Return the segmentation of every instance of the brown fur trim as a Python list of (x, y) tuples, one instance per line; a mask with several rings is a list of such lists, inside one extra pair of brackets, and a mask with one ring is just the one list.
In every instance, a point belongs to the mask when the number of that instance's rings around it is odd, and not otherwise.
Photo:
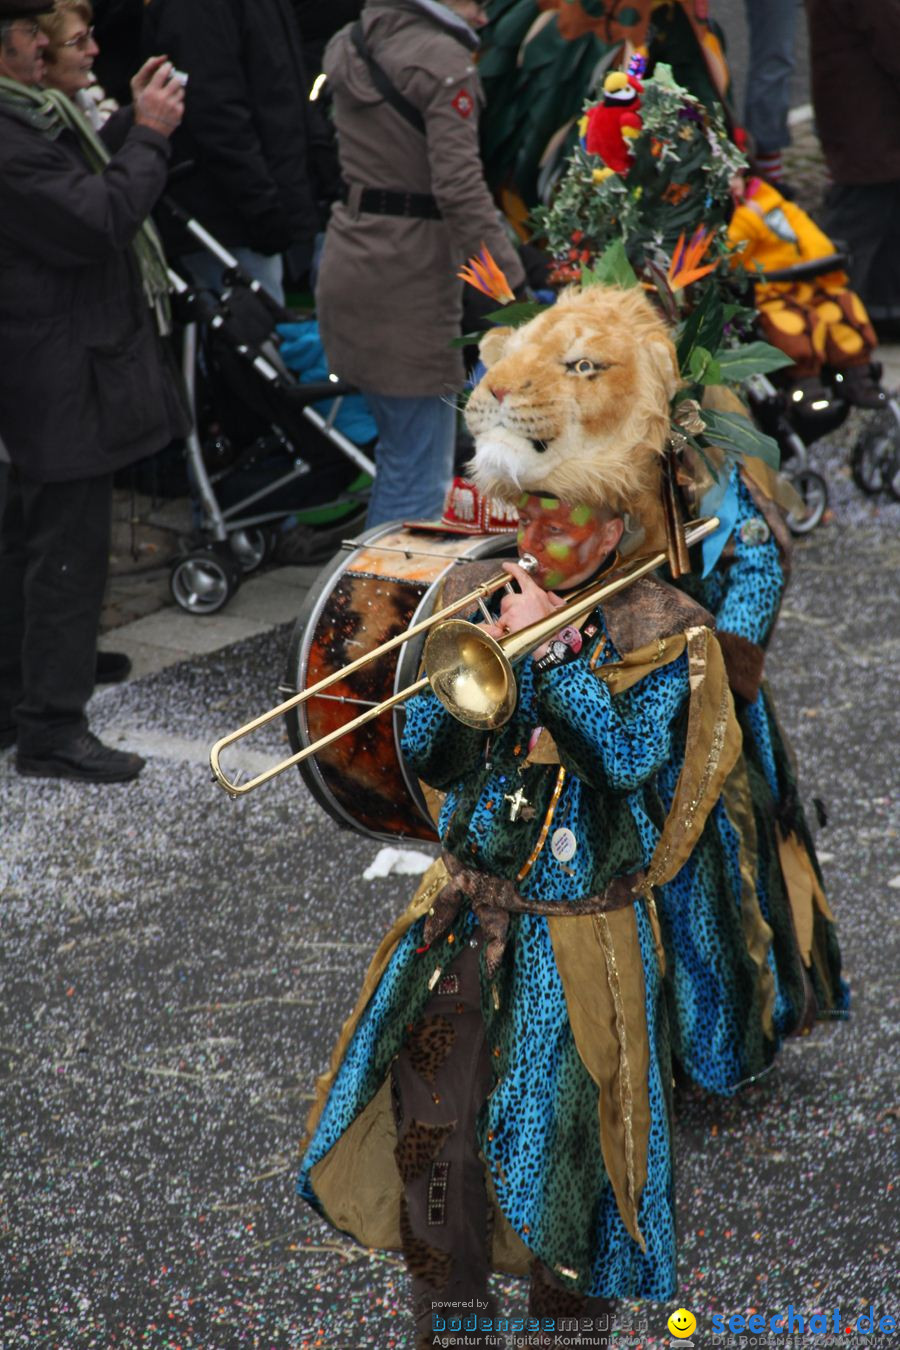
[(402, 1179), (405, 1184), (422, 1175), (428, 1167), (437, 1157), (447, 1140), (456, 1128), (455, 1123), (432, 1125), (416, 1120), (412, 1120), (406, 1132), (398, 1142), (395, 1149), (395, 1159)]
[(725, 630), (716, 632), (724, 660), (730, 686), (734, 693), (751, 702), (757, 697), (763, 676), (765, 655), (763, 648), (739, 634)]
[(437, 1072), (449, 1056), (456, 1038), (456, 1030), (450, 1020), (440, 1014), (422, 1018), (408, 1039), (406, 1050), (410, 1063), (415, 1072), (433, 1087)]
[(622, 656), (659, 638), (669, 637), (693, 627), (714, 627), (714, 619), (702, 606), (669, 584), (654, 577), (644, 577), (603, 603), (602, 609), (612, 641)]

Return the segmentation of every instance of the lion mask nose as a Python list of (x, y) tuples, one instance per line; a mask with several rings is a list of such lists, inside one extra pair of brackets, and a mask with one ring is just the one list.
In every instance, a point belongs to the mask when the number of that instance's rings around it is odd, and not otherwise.
[(498, 387), (491, 387), (491, 391), (496, 400), (501, 404), (510, 391), (508, 387)]

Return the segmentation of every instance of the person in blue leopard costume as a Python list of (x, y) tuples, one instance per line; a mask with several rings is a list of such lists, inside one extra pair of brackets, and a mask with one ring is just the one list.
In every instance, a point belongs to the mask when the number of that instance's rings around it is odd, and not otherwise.
[[(727, 1094), (752, 1081), (771, 1064), (783, 1036), (807, 1032), (815, 1020), (847, 1016), (850, 991), (841, 976), (840, 948), (809, 826), (798, 793), (794, 758), (776, 716), (771, 692), (763, 678), (764, 659), (790, 572), (791, 539), (777, 500), (782, 490), (774, 472), (752, 457), (727, 472), (725, 493), (715, 488), (708, 470), (688, 453), (685, 471), (688, 512), (704, 513), (699, 498), (711, 493), (723, 524), (677, 584), (713, 613), (743, 735), (743, 754), (708, 821), (704, 837), (680, 873), (661, 889), (658, 904), (668, 962), (667, 978), (674, 1057), (689, 1079), (706, 1090)], [(657, 782), (664, 801), (671, 799), (678, 772), (677, 761), (662, 771)], [(736, 400), (728, 398), (728, 407), (741, 410)]]
[[(429, 690), (407, 704), (402, 753), (415, 772), (444, 796), (438, 823), (444, 853), (379, 949), (316, 1096), (298, 1181), (299, 1193), (337, 1227), (367, 1245), (404, 1251), (412, 1281), (417, 1345), (491, 1343), (490, 1270), (530, 1277), (528, 1314), (512, 1330), (546, 1336), (534, 1344), (605, 1344), (610, 1301), (622, 1298), (670, 1299), (677, 1289), (669, 1091), (671, 1082), (661, 943), (651, 884), (674, 874), (689, 854), (739, 754), (740, 740), (722, 659), (705, 609), (658, 578), (647, 577), (598, 605), (580, 629), (567, 625), (521, 664), (513, 716), (493, 734), (461, 726)], [(555, 610), (566, 592), (618, 564), (614, 551), (623, 534), (622, 485), (585, 474), (583, 496), (574, 502), (552, 497), (553, 480), (522, 472), (514, 401), (508, 398), (516, 367), (495, 352), (466, 413), (476, 437), (475, 477), (519, 503), (521, 549), (537, 562), (531, 575), (509, 563), (521, 589), (503, 599), (489, 634), (514, 632)], [(640, 317), (642, 342), (630, 340), (617, 291), (615, 360), (633, 390), (651, 340), (675, 357), (661, 324), (636, 293), (624, 301)], [(572, 298), (516, 332), (515, 352), (553, 324), (566, 351), (578, 340), (578, 319), (605, 297)], [(672, 374), (653, 383), (656, 410), (631, 435), (664, 435)], [(680, 756), (683, 769), (668, 812), (655, 786), (659, 769)], [(482, 433), (485, 412), (500, 416), (511, 458), (505, 482), (496, 440)], [(600, 365), (586, 339), (578, 379)]]

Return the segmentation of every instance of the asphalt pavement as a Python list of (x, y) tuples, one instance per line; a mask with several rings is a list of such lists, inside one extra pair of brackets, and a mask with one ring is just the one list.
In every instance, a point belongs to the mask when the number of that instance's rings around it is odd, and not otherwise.
[[(297, 1203), (293, 1188), (296, 1148), (315, 1079), (355, 995), (370, 952), (413, 888), (410, 877), (363, 878), (379, 845), (336, 827), (291, 773), (237, 803), (210, 783), (205, 757), (210, 741), (275, 702), (291, 628), (262, 597), (278, 589), (295, 615), (305, 577), (274, 572), (248, 582), (242, 591), (249, 611), (229, 621), (257, 625), (211, 653), (175, 656), (172, 664), (96, 694), (89, 713), (100, 734), (149, 754), (147, 769), (133, 785), (103, 787), (17, 778), (10, 754), (0, 757), (3, 934), (0, 1045), (3, 1206), (0, 1234), (0, 1344), (7, 1350), (29, 1347), (327, 1350), (403, 1349), (411, 1344), (404, 1272), (396, 1256), (360, 1250)], [(681, 1284), (676, 1305), (621, 1309), (617, 1344), (669, 1345), (665, 1319), (678, 1303), (696, 1313), (699, 1344), (708, 1344), (711, 1314), (794, 1309), (897, 1313), (896, 1098), (896, 907), (900, 878), (897, 800), (900, 504), (858, 495), (837, 450), (827, 464), (834, 502), (831, 520), (802, 542), (769, 664), (779, 708), (799, 754), (805, 795), (826, 798), (830, 822), (818, 838), (853, 990), (853, 1018), (785, 1046), (771, 1075), (735, 1100), (680, 1097), (676, 1130)], [(498, 1285), (501, 1308), (522, 1308), (522, 1287), (504, 1279)], [(255, 746), (261, 756), (283, 749), (280, 729), (270, 728)], [(217, 622), (166, 612), (196, 632)], [(108, 636), (127, 650), (134, 628), (126, 625)]]

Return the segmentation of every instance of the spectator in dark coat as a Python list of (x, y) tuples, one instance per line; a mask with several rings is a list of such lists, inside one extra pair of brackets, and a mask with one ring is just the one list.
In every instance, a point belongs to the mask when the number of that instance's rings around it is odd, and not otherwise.
[(301, 34), (304, 58), (308, 79), (313, 82), (321, 72), (324, 49), (330, 38), (346, 25), (358, 18), (363, 6), (363, 0), (291, 0)]
[(851, 257), (850, 277), (877, 328), (884, 334), (885, 323), (900, 329), (900, 0), (807, 0), (813, 97), (817, 128), (834, 184), (827, 197), (824, 224), (828, 234), (848, 244)]
[(109, 96), (122, 105), (131, 101), (130, 81), (140, 62), (141, 50), (141, 35), (144, 0), (94, 0), (94, 22), (95, 34), (100, 51), (95, 63), (96, 79)]
[[(165, 51), (191, 81), (185, 120), (173, 143), (175, 162), (192, 161), (195, 167), (172, 184), (172, 196), (220, 240), (277, 299), (283, 300), (281, 255), (293, 249), (308, 260), (320, 222), (310, 172), (307, 84), (298, 31), (288, 0), (150, 0), (145, 11), (144, 50)], [(196, 279), (215, 288), (222, 272), (208, 254), (187, 258)]]
[(0, 745), (17, 745), (17, 769), (25, 775), (107, 782), (130, 780), (144, 767), (141, 757), (104, 746), (87, 728), (85, 706), (94, 687), (98, 625), (108, 566), (113, 471), (157, 451), (188, 428), (184, 411), (166, 370), (160, 331), (167, 301), (167, 278), (157, 239), (142, 225), (166, 182), (170, 135), (182, 116), (183, 92), (164, 57), (149, 62), (135, 79), (135, 113), (117, 114), (107, 125), (112, 158), (64, 94), (40, 90), (47, 41), (34, 16), (51, 8), (46, 0), (0, 0), (0, 435), (12, 462), (0, 528)]

